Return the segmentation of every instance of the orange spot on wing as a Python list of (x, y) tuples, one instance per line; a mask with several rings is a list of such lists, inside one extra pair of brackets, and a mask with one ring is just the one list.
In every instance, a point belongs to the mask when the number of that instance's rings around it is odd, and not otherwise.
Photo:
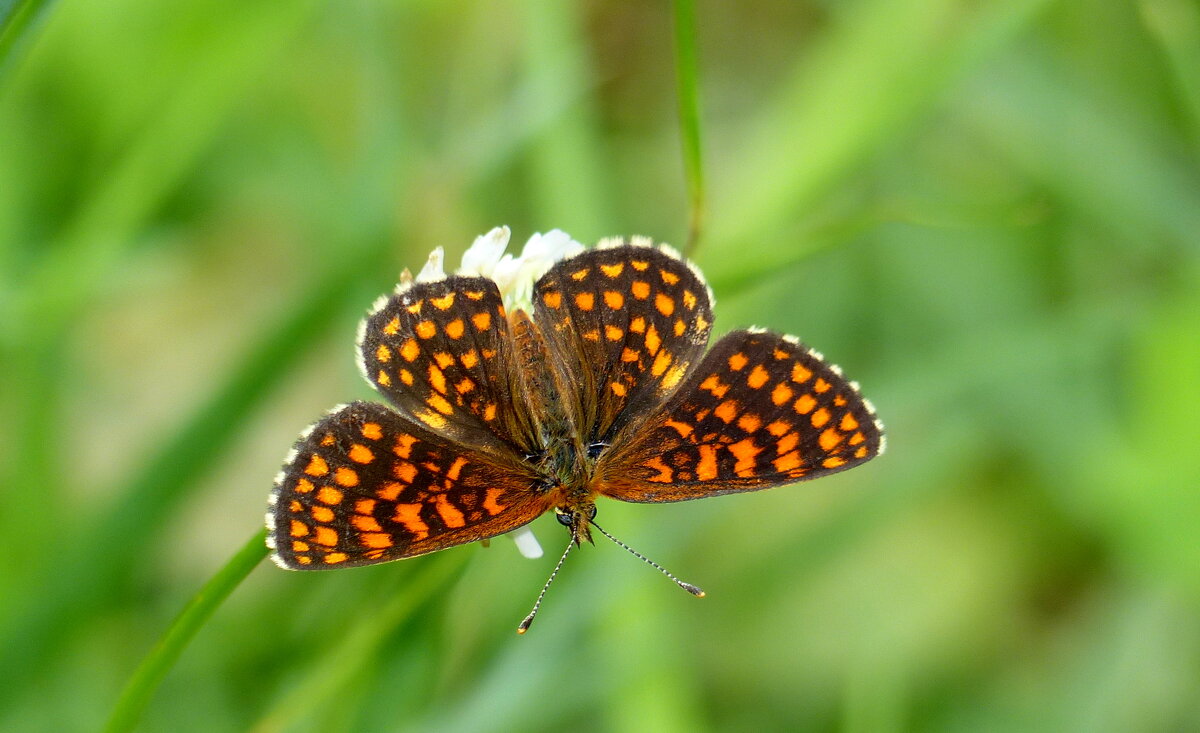
[(356, 514), (350, 518), (351, 524), (357, 529), (368, 532), (377, 532), (382, 530), (378, 522), (374, 517)]
[(404, 368), (398, 369), (398, 375), (404, 384), (410, 386), (414, 383), (415, 379), (411, 371)]
[(415, 436), (407, 434), (401, 434), (397, 439), (393, 452), (400, 458), (409, 458), (411, 453), (411, 448), (418, 441)]
[(836, 468), (845, 465), (846, 459), (836, 456), (832, 456), (825, 459), (822, 463), (823, 467), (828, 468)]
[(759, 430), (762, 424), (761, 419), (756, 416), (749, 413), (744, 413), (738, 420), (737, 425), (743, 430), (748, 433), (753, 433)]
[(304, 470), (305, 473), (312, 476), (325, 476), (328, 472), (328, 465), (322, 457), (314, 453), (308, 465)]
[(649, 283), (644, 281), (634, 281), (631, 286), (631, 291), (635, 298), (643, 301), (649, 297), (651, 290)]
[(485, 291), (463, 291), (467, 298), (477, 301), (482, 299), (485, 295)]
[(610, 278), (615, 278), (620, 275), (624, 268), (624, 263), (619, 263), (605, 265), (601, 265), (600, 268), (605, 275)]
[(402, 525), (407, 531), (413, 535), (412, 540), (417, 541), (424, 539), (429, 536), (429, 528), (419, 515), (422, 504), (396, 504), (393, 521)]
[(865, 441), (865, 437), (862, 432), (857, 432), (849, 439), (848, 443), (852, 446), (861, 444)]
[(297, 562), (303, 565), (308, 565), (312, 563), (312, 558), (308, 556), (299, 556), (295, 558)]
[(293, 537), (303, 537), (309, 535), (309, 527), (304, 523), (297, 520), (291, 520), (290, 525), (290, 535)]
[(428, 371), (430, 384), (434, 390), (444, 395), (446, 392), (446, 379), (443, 371), (436, 365), (430, 364)]
[(800, 396), (797, 400), (794, 406), (795, 411), (800, 414), (806, 414), (813, 410), (817, 403), (815, 399), (812, 395), (806, 393)]
[(326, 526), (318, 526), (315, 530), (315, 536), (314, 541), (319, 544), (331, 547), (336, 545), (338, 540), (337, 532), (331, 528)]
[(686, 325), (683, 319), (677, 319), (674, 325), (674, 332), (676, 337), (682, 336), (686, 329)]
[(821, 434), (818, 440), (820, 447), (826, 452), (830, 451), (838, 445), (841, 441), (843, 436), (838, 431), (833, 428), (827, 428)]
[(410, 305), (406, 306), (406, 310), (410, 313), (415, 314), (419, 313), (422, 308), (424, 300), (419, 300), (414, 303)]
[(746, 355), (740, 352), (738, 352), (729, 357), (728, 362), (730, 369), (734, 371), (739, 371), (747, 365), (749, 361)]
[(812, 371), (805, 367), (799, 363), (793, 365), (791, 378), (794, 383), (803, 383), (812, 377)]
[(828, 410), (822, 407), (814, 412), (811, 417), (811, 422), (814, 428), (822, 428), (830, 419), (830, 414)]
[(777, 406), (781, 406), (790, 400), (794, 393), (786, 384), (781, 383), (776, 386), (771, 395), (773, 403)]
[(650, 264), (648, 261), (640, 260), (631, 260), (630, 265), (636, 270), (640, 271), (644, 271), (648, 269)]
[(604, 292), (604, 301), (609, 308), (615, 310), (622, 308), (624, 301), (624, 297), (621, 292), (609, 290)]
[(570, 277), (574, 280), (581, 281), (587, 277), (590, 271), (588, 268), (584, 268), (571, 273)]
[(696, 468), (697, 474), (697, 478), (704, 481), (711, 480), (717, 477), (718, 472), (716, 456), (718, 447), (710, 444), (699, 445), (699, 453), (700, 457)]
[(769, 374), (765, 368), (761, 365), (756, 365), (751, 371), (747, 377), (747, 383), (751, 388), (758, 389), (765, 385), (769, 378)]
[(478, 364), (479, 358), (477, 351), (474, 349), (470, 349), (462, 354), (460, 360), (464, 367), (468, 369), (472, 369)]
[(545, 305), (552, 309), (557, 309), (561, 307), (562, 297), (561, 292), (555, 291), (548, 291), (543, 294), (542, 298)]
[(799, 434), (795, 432), (791, 432), (779, 439), (776, 444), (776, 451), (778, 455), (782, 455), (794, 451), (799, 442), (800, 438)]
[(453, 305), (455, 298), (455, 292), (448, 292), (443, 296), (430, 298), (430, 302), (437, 308), (440, 310), (447, 310)]
[(294, 490), (299, 493), (309, 493), (315, 488), (313, 483), (309, 480), (301, 477), (297, 482)]
[(335, 473), (335, 480), (340, 486), (349, 487), (357, 486), (359, 482), (358, 474), (352, 469), (347, 467), (338, 467)]
[(644, 338), (646, 347), (649, 354), (656, 354), (660, 348), (661, 340), (659, 335), (654, 325), (650, 324)]
[(770, 434), (777, 438), (785, 434), (790, 430), (791, 426), (788, 422), (781, 420), (775, 420), (767, 426), (767, 429)]
[(392, 356), (390, 348), (385, 344), (380, 344), (377, 348), (375, 355), (378, 361), (385, 363), (389, 362)]
[(728, 424), (732, 422), (737, 415), (738, 405), (735, 400), (728, 400), (723, 402), (714, 409), (713, 414)]
[(373, 513), (377, 501), (373, 499), (358, 499), (355, 504), (355, 511), (356, 513), (369, 515)]
[(658, 293), (655, 299), (655, 308), (664, 316), (669, 317), (674, 313), (675, 307), (675, 303), (674, 299), (663, 293)]
[(306, 542), (295, 540), (291, 544), (293, 552), (308, 552), (310, 549), (310, 545)]
[(455, 359), (453, 355), (448, 352), (438, 352), (434, 354), (434, 358), (439, 368), (445, 369), (445, 368), (454, 363)]
[(472, 321), (478, 331), (485, 331), (489, 329), (491, 324), (491, 314), (485, 311), (476, 314), (472, 317)]
[(646, 480), (659, 483), (671, 483), (673, 476), (673, 470), (663, 462), (661, 457), (656, 456), (652, 459), (643, 463), (644, 466), (658, 470), (658, 474)]
[(814, 390), (818, 393), (823, 393), (829, 390), (831, 386), (829, 382), (828, 382), (822, 378), (818, 378), (814, 385)]
[(372, 451), (364, 445), (358, 444), (353, 444), (348, 454), (349, 458), (356, 463), (367, 464), (374, 460), (374, 455)]
[(453, 412), (453, 408), (449, 402), (442, 396), (437, 394), (431, 394), (426, 400), (426, 404), (444, 415), (448, 415)]
[(475, 388), (475, 384), (471, 379), (464, 377), (460, 382), (455, 385), (455, 390), (461, 394), (467, 394)]
[(434, 507), (444, 524), (448, 527), (454, 528), (465, 526), (465, 518), (462, 512), (447, 499), (445, 495), (437, 495)]
[(406, 361), (413, 362), (420, 354), (420, 348), (415, 339), (410, 338), (405, 341), (400, 350), (401, 355)]
[(391, 378), (384, 370), (379, 370), (377, 376), (376, 381), (381, 385), (386, 387), (391, 385)]
[(594, 308), (595, 302), (595, 297), (593, 293), (587, 292), (576, 294), (575, 301), (578, 308), (585, 311), (590, 311)]
[(613, 341), (619, 341), (625, 336), (624, 331), (618, 327), (610, 325), (605, 327), (605, 335), (608, 340)]
[(395, 482), (387, 482), (376, 492), (376, 496), (385, 501), (396, 501), (403, 488), (402, 484)]
[(646, 328), (646, 320), (640, 316), (633, 319), (630, 323), (629, 330), (635, 333), (644, 333)]
[(659, 352), (652, 365), (651, 372), (653, 376), (658, 377), (662, 376), (670, 365), (672, 361), (672, 357), (670, 353), (664, 350)]
[(344, 496), (343, 491), (330, 486), (325, 486), (318, 490), (317, 499), (326, 504), (333, 505), (337, 505), (343, 500)]
[(496, 415), (496, 411), (497, 407), (495, 403), (488, 403), (485, 408), (484, 415), (485, 421), (490, 421), (494, 419)]
[(417, 466), (407, 461), (399, 460), (393, 466), (393, 475), (398, 479), (405, 483), (411, 484), (418, 472)]
[(447, 469), (445, 476), (448, 481), (457, 481), (460, 475), (462, 468), (466, 466), (468, 462), (466, 458), (460, 456), (455, 458), (449, 469)]
[(361, 544), (366, 547), (376, 549), (386, 549), (392, 547), (393, 543), (390, 535), (380, 532), (362, 533), (359, 537)]
[(345, 561), (349, 558), (347, 554), (339, 552), (333, 552), (325, 555), (322, 559), (326, 564), (337, 564)]
[(638, 351), (625, 347), (622, 352), (621, 357), (621, 362), (634, 362), (639, 359), (639, 355)]
[(686, 372), (686, 364), (676, 363), (667, 373), (662, 379), (661, 386), (664, 390), (674, 388), (682, 379)]
[(660, 269), (659, 272), (661, 278), (666, 284), (671, 285), (677, 284), (681, 278), (676, 274), (664, 269)]
[(694, 426), (688, 423), (671, 420), (667, 420), (664, 426), (672, 428), (678, 432), (680, 436), (685, 438), (691, 435), (694, 431)]
[(582, 335), (584, 339), (595, 342), (600, 342), (600, 334), (599, 329), (593, 329), (583, 333)]
[(856, 458), (864, 458), (868, 455), (868, 450), (866, 446), (863, 446), (856, 450), (854, 454)]
[(708, 391), (718, 398), (723, 398), (730, 386), (722, 384), (718, 376), (714, 374), (701, 381), (700, 388)]
[(366, 438), (372, 440), (378, 440), (382, 438), (382, 427), (377, 423), (369, 422), (363, 424), (360, 429), (361, 434)]
[(627, 392), (627, 388), (623, 383), (619, 382), (612, 382), (610, 386), (611, 390), (617, 395), (622, 397), (626, 396)]
[(458, 339), (462, 337), (465, 331), (465, 322), (461, 319), (455, 319), (446, 324), (445, 329), (446, 334), (452, 339)]
[(387, 335), (395, 335), (398, 333), (400, 326), (400, 322), (398, 317), (393, 317), (382, 329), (383, 333)]
[(859, 427), (859, 424), (855, 417), (850, 413), (846, 413), (842, 418), (839, 424), (840, 431), (849, 432), (855, 430)]
[(491, 488), (486, 490), (486, 495), (482, 505), (485, 511), (490, 515), (494, 516), (502, 511), (507, 505), (499, 503), (499, 498), (503, 493), (502, 489)]
[(736, 461), (733, 471), (740, 477), (751, 477), (755, 475), (756, 456), (764, 450), (757, 446), (751, 438), (746, 438), (741, 441), (727, 445), (728, 450), (734, 455)]
[(790, 471), (798, 468), (803, 464), (798, 453), (792, 452), (777, 458), (772, 462), (777, 471), (784, 472)]
[(418, 323), (415, 327), (415, 333), (422, 339), (431, 339), (436, 333), (436, 326), (433, 321), (426, 320)]

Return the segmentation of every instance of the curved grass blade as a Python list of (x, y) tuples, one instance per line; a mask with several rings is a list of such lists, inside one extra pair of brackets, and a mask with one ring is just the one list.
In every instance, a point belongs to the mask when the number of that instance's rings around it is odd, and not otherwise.
[(695, 0), (675, 0), (673, 4), (678, 113), (689, 208), (688, 229), (684, 253), (690, 256), (698, 245), (706, 213), (705, 186), (703, 171), (703, 153), (701, 139), (696, 40)]
[(108, 733), (132, 730), (159, 684), (178, 659), (189, 642), (229, 595), (267, 555), (266, 528), (258, 531), (200, 590), (178, 615), (166, 633), (145, 657), (124, 689), (105, 727)]

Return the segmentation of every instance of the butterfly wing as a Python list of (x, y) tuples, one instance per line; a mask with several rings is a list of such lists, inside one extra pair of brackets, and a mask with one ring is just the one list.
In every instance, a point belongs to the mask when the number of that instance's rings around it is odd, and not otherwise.
[(599, 493), (630, 502), (667, 502), (762, 489), (826, 475), (857, 466), (882, 452), (885, 438), (872, 406), (859, 395), (857, 385), (844, 379), (839, 369), (793, 339), (767, 332), (741, 330), (728, 334), (719, 341), (664, 406), (636, 430), (623, 431), (597, 462), (593, 485)]
[(680, 384), (692, 364), (699, 359), (707, 343), (712, 321), (710, 292), (698, 273), (670, 249), (651, 247), (648, 239), (636, 238), (630, 242), (612, 240), (555, 264), (534, 286), (534, 319), (546, 339), (548, 351), (565, 387), (564, 401), (585, 445), (608, 443), (616, 434), (652, 412)]
[(405, 415), (457, 443), (505, 457), (533, 453), (537, 440), (520, 371), (515, 364), (514, 347), (502, 299), (495, 282), (487, 278), (453, 276), (430, 282), (418, 282), (403, 286), (391, 297), (381, 298), (361, 326), (359, 342), (360, 365), (366, 379)]
[(532, 520), (549, 508), (545, 496), (530, 489), (536, 478), (522, 462), (465, 449), (381, 404), (357, 402), (332, 411), (302, 436), (277, 478), (267, 515), (268, 539), (276, 563), (288, 569), (321, 569), (372, 564), (419, 555), (508, 532)]

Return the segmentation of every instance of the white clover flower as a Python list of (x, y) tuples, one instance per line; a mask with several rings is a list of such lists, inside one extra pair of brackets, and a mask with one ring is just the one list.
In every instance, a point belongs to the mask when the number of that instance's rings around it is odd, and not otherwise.
[(542, 234), (535, 234), (528, 239), (519, 257), (504, 253), (511, 235), (508, 227), (498, 227), (476, 239), (464, 254), (457, 274), (488, 277), (496, 282), (507, 308), (531, 309), (532, 286), (555, 262), (583, 251), (584, 246), (559, 229)]

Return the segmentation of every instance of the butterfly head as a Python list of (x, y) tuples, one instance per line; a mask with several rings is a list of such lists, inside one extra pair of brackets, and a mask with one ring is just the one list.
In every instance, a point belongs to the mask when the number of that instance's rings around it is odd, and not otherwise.
[(556, 517), (559, 523), (570, 529), (573, 542), (577, 546), (585, 541), (594, 544), (590, 532), (591, 521), (596, 516), (597, 510), (594, 502), (590, 499), (582, 499), (555, 508)]

